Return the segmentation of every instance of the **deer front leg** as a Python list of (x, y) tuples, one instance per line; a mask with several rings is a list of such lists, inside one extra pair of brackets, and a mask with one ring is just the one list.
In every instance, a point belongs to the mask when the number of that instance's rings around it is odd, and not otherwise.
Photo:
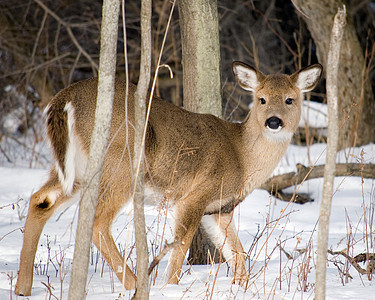
[(46, 222), (52, 215), (58, 206), (70, 198), (61, 195), (61, 187), (52, 177), (39, 191), (33, 194), (31, 198), (27, 217), (24, 230), (24, 237), (20, 260), (20, 266), (18, 274), (18, 277), (15, 289), (15, 294), (20, 295), (27, 296), (31, 295), (31, 292), (33, 280), (33, 273), (34, 261), (40, 236)]
[(245, 265), (246, 254), (243, 249), (242, 245), (240, 241), (232, 220), (232, 213), (227, 214), (213, 214), (204, 216), (201, 223), (212, 241), (218, 249), (220, 249), (224, 258), (229, 262), (234, 274), (232, 282), (241, 285), (246, 285), (248, 281), (248, 274), (246, 270), (246, 263)]
[(168, 283), (173, 284), (178, 284), (182, 266), (184, 260), (188, 249), (189, 249), (191, 242), (196, 231), (202, 218), (205, 207), (198, 202), (194, 198), (190, 198), (189, 202), (186, 198), (179, 203), (178, 202), (177, 210), (177, 214), (175, 228), (175, 235), (174, 239), (177, 245), (174, 247), (170, 257), (169, 264), (169, 270)]

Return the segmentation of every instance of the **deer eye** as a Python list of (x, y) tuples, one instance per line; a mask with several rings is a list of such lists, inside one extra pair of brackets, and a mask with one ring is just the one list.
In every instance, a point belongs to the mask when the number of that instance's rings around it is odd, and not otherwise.
[(261, 104), (263, 105), (266, 104), (266, 100), (263, 98), (259, 98), (260, 105)]
[(293, 103), (293, 99), (291, 98), (287, 98), (285, 101), (285, 102), (287, 105), (291, 105)]

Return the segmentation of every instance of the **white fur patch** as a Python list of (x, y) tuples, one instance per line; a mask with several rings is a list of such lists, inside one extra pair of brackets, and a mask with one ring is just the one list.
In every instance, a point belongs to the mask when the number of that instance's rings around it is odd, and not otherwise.
[(281, 131), (282, 127), (283, 126), (279, 126), (279, 127), (275, 129), (271, 128), (267, 125), (268, 126), (266, 126), (269, 131), (273, 133), (277, 133), (277, 132)]
[(287, 141), (290, 141), (293, 135), (293, 132), (283, 130), (282, 131), (280, 127), (277, 129), (273, 129), (267, 128), (263, 131), (263, 135), (270, 141), (272, 142), (279, 143)]
[[(222, 254), (227, 261), (231, 260), (234, 254), (231, 246), (229, 243), (228, 239), (225, 238), (225, 232), (222, 231), (220, 227), (215, 220), (213, 216), (209, 215), (204, 215), (201, 221), (201, 225), (203, 226), (205, 231), (209, 236), (211, 240), (219, 250), (223, 245)], [(224, 246), (223, 246), (224, 241), (225, 242)]]
[[(68, 124), (68, 134), (67, 149), (66, 149), (64, 165), (65, 169), (63, 174), (63, 178), (59, 177), (64, 193), (68, 195), (72, 193), (75, 176), (75, 161), (76, 149), (74, 141), (74, 125), (75, 121), (74, 112), (74, 108), (70, 102), (67, 102), (63, 110), (67, 112), (68, 116), (67, 120)], [(59, 176), (61, 175), (61, 172), (58, 172)]]
[(78, 137), (77, 136), (74, 128), (75, 120), (75, 113), (73, 105), (69, 101), (65, 106), (63, 110), (67, 112), (68, 132), (68, 138), (64, 164), (65, 167), (64, 174), (61, 170), (57, 163), (56, 168), (63, 190), (66, 195), (72, 195), (73, 187), (75, 180), (81, 178), (85, 170), (87, 160), (87, 156), (84, 152)]
[(60, 183), (61, 182), (64, 180), (64, 173), (63, 173), (61, 168), (58, 162), (56, 160), (55, 165), (55, 169), (57, 173)]

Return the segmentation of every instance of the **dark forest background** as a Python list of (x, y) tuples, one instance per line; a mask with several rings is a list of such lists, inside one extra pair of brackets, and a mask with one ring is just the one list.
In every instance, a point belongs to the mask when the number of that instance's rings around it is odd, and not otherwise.
[[(71, 83), (97, 75), (102, 1), (84, 0), (26, 0), (0, 1), (0, 139), (4, 136), (21, 135), (27, 132), (46, 104), (54, 94)], [(251, 100), (243, 91), (235, 88), (231, 67), (232, 60), (240, 60), (257, 67), (265, 73), (278, 72), (292, 73), (299, 68), (318, 61), (316, 47), (304, 20), (291, 1), (246, 1), (218, 0), (221, 54), (222, 92), (224, 118), (231, 120), (242, 120), (248, 110), (248, 105)], [(162, 98), (178, 105), (183, 105), (182, 69), (181, 60), (181, 44), (178, 11), (176, 8), (161, 63), (170, 65), (174, 73), (174, 78), (170, 80), (169, 71), (165, 68), (161, 69), (158, 81), (157, 92)], [(375, 72), (371, 54), (375, 38), (375, 2), (368, 0), (345, 1), (364, 54), (368, 51), (367, 60), (370, 70), (370, 79), (373, 92), (375, 88)], [(126, 1), (126, 24), (128, 40), (127, 44), (130, 78), (131, 82), (136, 82), (138, 78), (140, 53), (140, 1)], [(170, 6), (170, 1), (154, 0), (153, 5), (153, 63), (155, 64), (167, 22)], [(124, 46), (121, 20), (119, 20), (120, 31), (117, 68), (118, 76), (124, 76)], [(5, 116), (16, 111), (20, 121), (17, 127), (7, 128), (4, 123)], [(325, 83), (323, 79), (319, 86), (312, 95), (313, 100), (324, 102), (324, 87)]]

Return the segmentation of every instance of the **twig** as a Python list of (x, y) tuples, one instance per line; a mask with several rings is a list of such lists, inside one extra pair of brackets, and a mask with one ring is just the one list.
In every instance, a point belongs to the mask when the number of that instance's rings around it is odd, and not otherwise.
[(5, 151), (0, 144), (0, 152), (3, 153), (3, 154), (8, 162), (9, 163), (13, 163), (13, 162), (10, 157), (9, 157)]
[(0, 236), (0, 242), (7, 236), (13, 233), (14, 232), (19, 231), (17, 230), (21, 230), (22, 232), (23, 228), (24, 227), (19, 227), (17, 228), (16, 228), (12, 230), (9, 232), (8, 232), (2, 236)]
[(57, 299), (59, 298), (57, 297), (52, 293), (52, 289), (55, 289), (48, 283), (47, 285), (45, 282), (41, 282), (47, 289), (50, 295), (49, 300), (52, 296), (53, 297)]
[(179, 241), (174, 241), (174, 242), (167, 244), (169, 243), (166, 243), (163, 249), (153, 260), (150, 265), (148, 269), (148, 275), (152, 275), (151, 274), (154, 269), (160, 262), (168, 252), (176, 246), (183, 244)]
[(93, 70), (94, 75), (96, 75), (98, 69), (98, 65), (79, 43), (73, 33), (69, 24), (64, 21), (55, 13), (47, 7), (44, 3), (39, 0), (34, 0), (37, 4), (55, 19), (62, 25), (66, 28), (68, 34), (74, 44), (81, 53), (87, 58), (91, 65)]
[(20, 70), (15, 70), (17, 71), (7, 73), (1, 76), (0, 75), (0, 79), (3, 79), (9, 76), (17, 75), (27, 73), (31, 73), (29, 72), (35, 71), (46, 66), (62, 59), (70, 55), (71, 53), (72, 52), (67, 52), (44, 62), (34, 66), (25, 68)]

